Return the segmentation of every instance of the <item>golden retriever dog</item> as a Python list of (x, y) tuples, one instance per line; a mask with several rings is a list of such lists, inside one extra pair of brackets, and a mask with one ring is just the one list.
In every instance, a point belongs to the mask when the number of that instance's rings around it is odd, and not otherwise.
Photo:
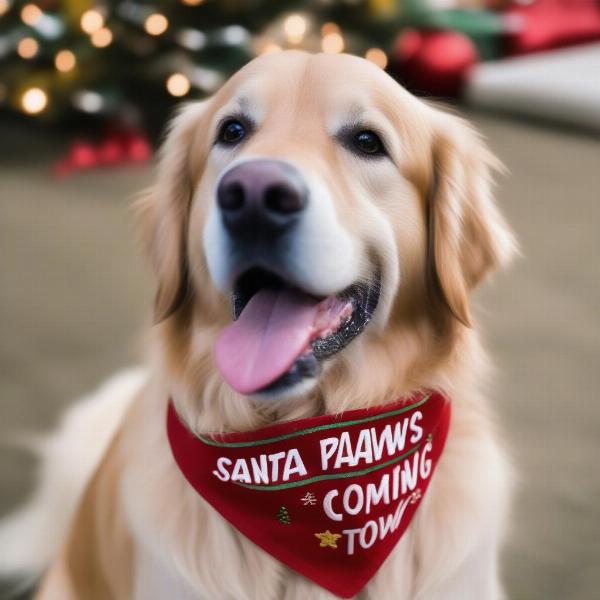
[(118, 418), (106, 408), (97, 415), (96, 431), (113, 432), (82, 494), (65, 499), (65, 514), (77, 498), (77, 509), (38, 590), (38, 600), (323, 600), (337, 597), (260, 549), (217, 513), (182, 476), (169, 447), (164, 420), (170, 398), (182, 423), (192, 432), (251, 432), (274, 424), (389, 404), (421, 390), (437, 390), (450, 400), (452, 415), (446, 444), (429, 487), (407, 530), (356, 598), (375, 600), (497, 600), (503, 597), (497, 565), (510, 479), (483, 388), (487, 363), (470, 308), (470, 291), (514, 254), (515, 242), (492, 199), (492, 174), (500, 165), (466, 122), (414, 97), (375, 65), (353, 56), (288, 51), (259, 57), (235, 74), (212, 98), (184, 106), (173, 121), (160, 155), (157, 182), (138, 202), (147, 251), (156, 274), (155, 324), (150, 335), (148, 369), (135, 382), (100, 393), (107, 408), (111, 397), (120, 396)]

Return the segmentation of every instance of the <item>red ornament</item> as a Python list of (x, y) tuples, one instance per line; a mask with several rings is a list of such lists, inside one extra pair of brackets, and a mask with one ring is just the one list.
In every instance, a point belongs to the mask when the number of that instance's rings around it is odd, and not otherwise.
[(507, 49), (510, 54), (524, 54), (556, 48), (569, 46), (600, 39), (600, 6), (596, 0), (538, 0), (530, 3), (513, 2), (505, 12), (506, 17), (510, 19), (515, 25), (515, 32), (510, 35), (507, 40)]
[(401, 61), (405, 62), (413, 58), (419, 50), (423, 42), (424, 38), (423, 32), (411, 28), (407, 28), (397, 37), (395, 45), (395, 55), (400, 58)]
[(69, 154), (68, 159), (71, 165), (76, 169), (86, 169), (95, 166), (98, 162), (96, 150), (92, 144), (83, 141), (73, 142)]
[(52, 165), (52, 174), (57, 177), (63, 177), (71, 174), (76, 171), (89, 169), (100, 166), (119, 166), (131, 163), (140, 163), (149, 159), (152, 154), (152, 147), (148, 137), (143, 133), (127, 129), (129, 130), (112, 130), (105, 134), (97, 144), (85, 139), (76, 140), (71, 145), (66, 155), (62, 157)]
[(465, 82), (470, 68), (478, 61), (477, 49), (469, 37), (454, 31), (442, 31), (416, 32), (412, 29), (400, 35), (396, 43), (396, 48), (399, 53), (398, 59), (399, 63), (400, 75), (409, 87), (417, 91), (439, 96), (455, 96), (460, 93)]
[(97, 151), (100, 163), (106, 165), (115, 165), (121, 162), (124, 156), (124, 151), (118, 139), (114, 138), (106, 138), (100, 145)]
[(133, 134), (128, 141), (126, 151), (129, 159), (134, 162), (143, 162), (149, 159), (152, 153), (152, 149), (149, 141), (147, 137), (141, 134)]

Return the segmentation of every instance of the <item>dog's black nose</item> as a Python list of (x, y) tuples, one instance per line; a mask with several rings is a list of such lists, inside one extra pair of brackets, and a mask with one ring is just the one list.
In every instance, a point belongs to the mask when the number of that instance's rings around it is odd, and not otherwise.
[(254, 235), (263, 231), (273, 234), (284, 231), (297, 221), (307, 203), (308, 192), (301, 175), (292, 165), (281, 161), (269, 159), (256, 159), (235, 166), (222, 177), (217, 190), (217, 200), (226, 229), (235, 234)]

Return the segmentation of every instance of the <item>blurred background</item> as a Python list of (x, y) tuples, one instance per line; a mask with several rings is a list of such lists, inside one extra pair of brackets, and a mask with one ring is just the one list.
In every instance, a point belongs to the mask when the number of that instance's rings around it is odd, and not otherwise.
[(417, 94), (450, 101), (480, 129), (509, 170), (498, 184), (498, 200), (521, 241), (523, 256), (510, 271), (477, 293), (480, 323), (499, 369), (491, 390), (519, 479), (503, 566), (510, 599), (589, 600), (600, 597), (600, 515), (599, 427), (600, 273), (600, 0), (316, 0), (301, 2), (254, 0), (36, 0), (32, 2), (0, 1), (0, 518), (22, 502), (35, 485), (35, 456), (13, 442), (23, 432), (47, 432), (56, 424), (62, 410), (113, 372), (141, 360), (143, 327), (148, 326), (153, 286), (139, 251), (130, 205), (131, 195), (151, 182), (154, 149), (175, 103), (212, 94), (228, 76), (254, 56), (287, 48), (353, 53), (366, 57)]

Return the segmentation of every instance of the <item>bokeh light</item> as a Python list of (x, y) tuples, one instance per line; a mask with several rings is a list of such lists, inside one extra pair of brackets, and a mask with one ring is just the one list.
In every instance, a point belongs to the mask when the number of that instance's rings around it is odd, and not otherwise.
[(87, 113), (95, 113), (100, 111), (105, 106), (104, 98), (97, 92), (89, 90), (83, 90), (75, 94), (73, 101), (74, 106)]
[(39, 44), (34, 38), (30, 37), (25, 37), (18, 42), (17, 48), (17, 52), (20, 57), (26, 59), (30, 59), (36, 56), (39, 50)]
[(172, 95), (176, 97), (180, 97), (184, 96), (189, 92), (190, 88), (190, 82), (188, 78), (181, 73), (173, 73), (167, 80), (166, 85), (168, 92)]
[(298, 14), (294, 14), (287, 17), (284, 22), (284, 31), (290, 43), (295, 44), (299, 44), (303, 39), (307, 29), (307, 22), (306, 18)]
[(66, 50), (61, 50), (56, 54), (54, 62), (57, 70), (61, 72), (69, 72), (75, 67), (76, 63), (76, 58), (73, 52)]
[(27, 90), (23, 95), (21, 99), (21, 104), (24, 111), (29, 114), (37, 114), (43, 111), (46, 107), (48, 103), (48, 97), (45, 91), (38, 87), (34, 87)]
[(23, 22), (29, 26), (33, 26), (38, 23), (41, 18), (43, 14), (41, 10), (36, 4), (28, 3), (22, 7), (20, 15)]
[(321, 36), (325, 36), (332, 33), (340, 33), (340, 29), (338, 25), (336, 23), (330, 22), (326, 22), (328, 23), (324, 23), (321, 27)]
[(4, 15), (10, 8), (11, 4), (8, 0), (0, 0), (0, 16)]
[(197, 51), (205, 47), (207, 43), (207, 35), (198, 30), (190, 28), (183, 28), (176, 32), (175, 38), (180, 45), (192, 51)]
[(344, 40), (341, 34), (336, 32), (327, 33), (322, 39), (321, 44), (323, 52), (328, 53), (341, 53), (344, 49)]
[(110, 29), (104, 27), (94, 32), (91, 36), (91, 42), (95, 47), (102, 48), (107, 47), (111, 43), (113, 39), (113, 35)]
[(365, 58), (369, 61), (380, 67), (381, 69), (385, 69), (388, 63), (388, 59), (386, 53), (382, 49), (378, 48), (371, 48), (365, 53)]
[(96, 31), (100, 29), (104, 26), (104, 18), (102, 14), (96, 10), (92, 9), (83, 13), (81, 17), (80, 24), (82, 30), (86, 33), (91, 35)]
[(153, 13), (147, 17), (144, 23), (144, 27), (147, 33), (151, 35), (157, 36), (163, 34), (167, 30), (169, 23), (167, 18), (163, 15), (159, 13)]

